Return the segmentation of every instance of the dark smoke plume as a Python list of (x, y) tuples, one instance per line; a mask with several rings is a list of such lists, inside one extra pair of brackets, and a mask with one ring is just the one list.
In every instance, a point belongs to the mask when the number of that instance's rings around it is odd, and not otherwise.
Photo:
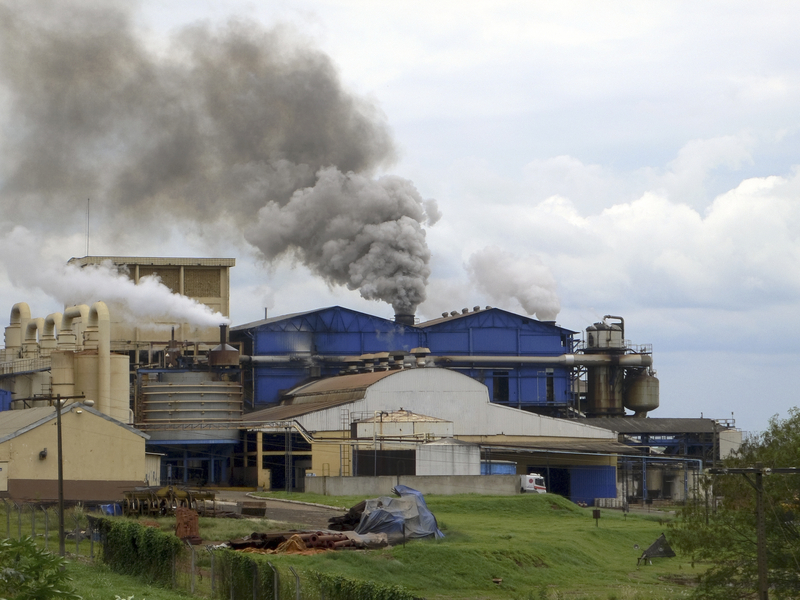
[(223, 218), (239, 225), (268, 261), (288, 253), (331, 283), (358, 289), (365, 298), (381, 299), (410, 312), (424, 298), (430, 259), (422, 224), (432, 224), (439, 216), (434, 202), (423, 200), (409, 181), (394, 177), (374, 178), (376, 172), (390, 164), (396, 155), (385, 118), (374, 105), (345, 91), (330, 57), (314, 49), (287, 28), (266, 29), (255, 23), (234, 19), (220, 26), (192, 25), (173, 36), (167, 49), (154, 50), (135, 29), (130, 3), (51, 0), (0, 0), (0, 102), (3, 118), (0, 148), (0, 199), (7, 222), (48, 230), (79, 229), (87, 197), (96, 198), (95, 221), (120, 232), (188, 219), (207, 224)]

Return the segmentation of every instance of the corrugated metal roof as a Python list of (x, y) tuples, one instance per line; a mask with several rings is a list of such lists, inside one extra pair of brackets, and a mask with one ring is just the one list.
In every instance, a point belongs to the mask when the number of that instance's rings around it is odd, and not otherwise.
[(450, 315), (429, 320), (424, 322), (420, 322), (417, 326), (422, 328), (449, 321), (453, 321), (462, 318), (477, 314), (488, 310), (492, 310), (492, 307), (488, 307), (477, 310), (471, 310), (466, 313), (458, 312), (454, 315)]
[[(363, 392), (371, 385), (378, 381), (401, 371), (399, 369), (390, 371), (378, 371), (363, 373), (344, 375), (322, 379), (305, 384), (289, 391), (286, 395), (291, 396), (296, 398), (304, 396), (316, 395), (334, 392), (359, 391)], [(364, 397), (362, 393), (359, 397)]]
[(351, 402), (353, 400), (359, 399), (364, 396), (356, 398), (336, 398), (299, 404), (280, 405), (268, 408), (245, 415), (242, 417), (243, 422), (280, 421), (293, 419), (297, 417)]
[(460, 319), (474, 316), (491, 311), (496, 311), (518, 319), (525, 319), (539, 323), (552, 326), (565, 332), (572, 333), (577, 333), (561, 326), (552, 321), (540, 321), (534, 317), (530, 316), (520, 315), (495, 307), (488, 307), (478, 310), (471, 310), (465, 313), (460, 312), (454, 315), (450, 315), (433, 319), (428, 321), (418, 323), (415, 327), (422, 328), (426, 328), (443, 323), (454, 321)]
[[(55, 409), (49, 406), (16, 410), (0, 411), (0, 443), (4, 442), (33, 429), (56, 418)], [(62, 416), (74, 409), (78, 408), (124, 428), (148, 440), (150, 436), (139, 430), (104, 414), (91, 407), (78, 403), (68, 405), (62, 409)]]
[(634, 455), (642, 453), (639, 449), (611, 440), (576, 438), (571, 438), (567, 440), (552, 440), (538, 441), (533, 437), (530, 442), (501, 443), (481, 442), (480, 446), (511, 451), (560, 451), (572, 453), (603, 454), (619, 454)]
[(230, 267), (235, 266), (235, 258), (204, 258), (182, 257), (135, 257), (113, 256), (86, 256), (78, 258), (71, 258), (67, 263), (83, 265), (92, 264), (100, 264), (106, 261), (110, 261), (117, 265), (167, 266), (202, 266), (215, 267), (219, 266)]
[(30, 429), (41, 422), (45, 422), (55, 417), (55, 411), (54, 407), (47, 406), (45, 407), (38, 407), (20, 410), (11, 410), (0, 412), (0, 442), (10, 439), (21, 433)]
[(337, 307), (324, 307), (326, 308), (316, 309), (271, 317), (230, 328), (230, 332), (250, 329), (254, 327), (260, 326), (291, 319), (302, 316), (308, 315)]
[(580, 422), (626, 434), (656, 434), (711, 433), (728, 428), (718, 425), (713, 419), (699, 418), (654, 418), (614, 417), (612, 418), (603, 418), (581, 419)]
[(385, 413), (366, 419), (360, 421), (365, 423), (372, 422), (381, 422), (385, 423), (390, 422), (439, 422), (446, 423), (450, 421), (434, 417), (423, 415), (405, 410), (392, 411), (394, 412)]

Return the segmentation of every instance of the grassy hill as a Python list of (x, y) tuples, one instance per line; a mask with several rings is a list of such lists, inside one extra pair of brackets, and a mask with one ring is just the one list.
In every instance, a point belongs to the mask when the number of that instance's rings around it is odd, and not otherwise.
[[(701, 571), (684, 558), (655, 559), (652, 564), (637, 566), (637, 557), (664, 531), (669, 539), (665, 514), (658, 512), (623, 515), (620, 511), (603, 510), (597, 526), (590, 509), (581, 508), (559, 496), (533, 494), (497, 497), (469, 495), (425, 497), (446, 537), (436, 541), (417, 541), (381, 550), (331, 552), (312, 556), (274, 555), (269, 560), (279, 567), (293, 566), (298, 571), (309, 569), (402, 586), (427, 599), (553, 599), (657, 600), (689, 597), (693, 581)], [(84, 600), (132, 596), (154, 600), (161, 595), (122, 577), (93, 570), (97, 567), (73, 565)], [(228, 539), (251, 532), (276, 527), (276, 522), (226, 521), (224, 525)], [(350, 506), (363, 498), (323, 498), (294, 493), (291, 499)], [(223, 525), (201, 519), (201, 535)], [(241, 534), (229, 528), (242, 527)]]

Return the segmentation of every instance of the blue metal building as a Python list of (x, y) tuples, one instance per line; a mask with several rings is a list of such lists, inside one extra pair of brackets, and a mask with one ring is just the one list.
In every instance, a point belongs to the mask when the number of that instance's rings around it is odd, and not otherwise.
[[(557, 357), (573, 351), (575, 346), (574, 332), (558, 326), (553, 322), (542, 322), (495, 308), (488, 308), (453, 314), (424, 323), (409, 325), (340, 307), (332, 307), (272, 318), (231, 328), (231, 341), (242, 344), (244, 354), (250, 357), (245, 383), (245, 394), (253, 409), (265, 407), (279, 402), (283, 393), (301, 383), (314, 379), (335, 375), (354, 365), (355, 358), (378, 353), (389, 353), (388, 360), (416, 349), (428, 349), (426, 359), (461, 372), (487, 384), (492, 402), (547, 414), (556, 414), (575, 404), (571, 384), (573, 369), (556, 363), (526, 364), (515, 361), (513, 357)], [(462, 357), (477, 357), (466, 362)]]

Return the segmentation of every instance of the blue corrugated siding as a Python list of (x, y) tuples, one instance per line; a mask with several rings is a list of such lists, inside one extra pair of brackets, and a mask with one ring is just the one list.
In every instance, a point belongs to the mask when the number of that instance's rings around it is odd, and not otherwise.
[(584, 502), (591, 506), (596, 498), (615, 498), (617, 494), (616, 485), (616, 468), (612, 466), (591, 466), (589, 467), (571, 467), (570, 472), (570, 499), (574, 502)]
[(520, 349), (520, 354), (541, 355), (559, 355), (567, 352), (561, 343), (561, 336), (557, 335), (533, 335), (522, 333), (519, 341)]
[[(394, 322), (339, 307), (332, 307), (257, 326), (251, 330), (255, 355), (288, 354), (352, 355), (426, 347), (434, 354), (477, 355), (559, 355), (570, 350), (563, 345), (573, 333), (556, 326), (496, 309), (488, 310), (441, 322), (426, 328), (399, 327)], [(513, 406), (527, 406), (547, 403), (547, 374), (545, 365), (519, 365), (512, 362), (493, 369), (469, 369), (469, 375), (486, 384), (493, 396), (493, 371), (506, 371), (508, 375), (508, 396), (502, 400)], [(260, 404), (277, 402), (280, 391), (290, 389), (311, 377), (311, 371), (299, 365), (274, 364), (257, 367), (255, 374), (255, 403)], [(562, 404), (569, 401), (569, 368), (552, 367), (553, 403)]]
[(473, 348), (472, 349), (474, 354), (517, 354), (518, 336), (518, 331), (514, 329), (489, 328), (485, 329), (472, 329)]
[(259, 367), (256, 371), (255, 384), (255, 388), (254, 392), (257, 404), (276, 403), (280, 400), (280, 394), (294, 387), (301, 381), (305, 380), (308, 376), (304, 368), (281, 368)]
[(347, 333), (319, 333), (315, 335), (316, 348), (316, 352), (322, 354), (351, 354), (360, 355), (362, 353), (362, 334), (358, 332), (349, 332)]
[(314, 334), (311, 332), (258, 332), (255, 338), (255, 351), (257, 355), (262, 355), (279, 354), (301, 352), (311, 352)]
[(439, 354), (465, 354), (469, 353), (469, 332), (460, 332), (458, 333), (427, 333), (428, 348), (434, 353)]
[(10, 404), (12, 397), (11, 393), (8, 391), (0, 389), (0, 411), (5, 411), (10, 409)]
[(400, 350), (408, 351), (420, 346), (420, 337), (418, 332), (399, 333), (394, 331), (384, 332), (374, 331), (363, 334), (364, 353), (370, 353)]

